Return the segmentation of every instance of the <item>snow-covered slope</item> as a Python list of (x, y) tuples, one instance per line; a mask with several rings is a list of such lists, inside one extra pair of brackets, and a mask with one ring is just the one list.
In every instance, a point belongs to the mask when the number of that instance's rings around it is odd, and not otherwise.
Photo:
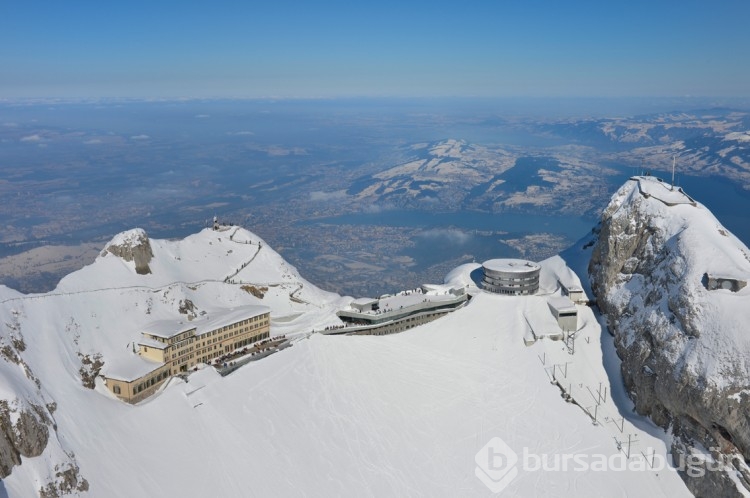
[(648, 415), (661, 426), (670, 427), (677, 437), (673, 452), (707, 455), (706, 449), (715, 448), (710, 458), (719, 458), (720, 454), (733, 458), (735, 463), (725, 467), (726, 473), (715, 472), (702, 479), (687, 479), (691, 489), (698, 494), (738, 494), (750, 491), (750, 471), (744, 463), (750, 456), (750, 337), (746, 326), (750, 321), (750, 287), (712, 290), (711, 279), (727, 279), (740, 287), (750, 280), (750, 250), (722, 226), (709, 210), (684, 194), (651, 177), (638, 177), (627, 182), (613, 197), (603, 216), (600, 236), (594, 250), (590, 268), (593, 288), (601, 308), (606, 312), (622, 363), (623, 376), (639, 413)]
[[(239, 228), (235, 233), (204, 231), (181, 241), (149, 240), (139, 231), (116, 237), (94, 264), (65, 278), (52, 294), (11, 297), (0, 303), (0, 315), (26, 342), (22, 357), (39, 381), (39, 392), (25, 390), (35, 382), (24, 375), (6, 376), (11, 396), (38, 398), (54, 411), (55, 438), (42, 455), (25, 457), (1, 483), (8, 496), (32, 496), (61, 469), (81, 469), (74, 487), (57, 486), (64, 493), (103, 497), (158, 496), (490, 496), (493, 468), (500, 460), (487, 461), (487, 445), (499, 437), (520, 457), (503, 496), (684, 496), (687, 491), (676, 473), (624, 467), (622, 471), (580, 471), (568, 460), (567, 470), (535, 470), (524, 465), (524, 454), (547, 455), (550, 462), (575, 454), (625, 462), (620, 440), (637, 432), (639, 442), (632, 453), (664, 456), (667, 448), (654, 426), (635, 425), (609, 398), (599, 404), (597, 424), (592, 423), (589, 388), (610, 388), (602, 360), (599, 325), (590, 308), (581, 307), (576, 352), (571, 355), (561, 342), (541, 340), (529, 348), (523, 344), (529, 328), (524, 313), (549, 313), (545, 296), (513, 297), (479, 293), (466, 307), (431, 323), (396, 335), (341, 337), (305, 333), (336, 322), (334, 310), (348, 301), (313, 287), (256, 236)], [(127, 357), (142, 325), (157, 318), (177, 319), (188, 314), (213, 313), (251, 302), (272, 307), (272, 333), (298, 333), (294, 346), (221, 378), (211, 367), (200, 370), (184, 380), (174, 379), (158, 394), (135, 407), (116, 400), (99, 385), (95, 390), (84, 388), (81, 378), (95, 374), (95, 362)], [(558, 295), (557, 279), (576, 279), (560, 257), (542, 262), (542, 286), (546, 294)], [(474, 266), (464, 265), (450, 278), (469, 282)], [(549, 382), (564, 366), (569, 388)], [(573, 403), (565, 403), (560, 389), (572, 394)], [(250, 285), (262, 299), (241, 287)], [(136, 271), (138, 251), (142, 272)], [(13, 338), (6, 327), (3, 338)]]
[(4, 300), (22, 296), (21, 293), (4, 285), (0, 285), (0, 300)]
[[(105, 390), (91, 391), (97, 374), (109, 364), (126, 361), (133, 356), (133, 342), (139, 340), (143, 326), (158, 319), (183, 320), (192, 316), (217, 314), (245, 304), (263, 304), (270, 307), (274, 333), (307, 333), (315, 327), (337, 322), (331, 311), (338, 306), (339, 296), (321, 290), (306, 281), (274, 251), (253, 234), (241, 228), (232, 227), (225, 231), (205, 230), (180, 241), (150, 240), (142, 230), (136, 229), (117, 235), (107, 246), (94, 263), (64, 278), (52, 293), (25, 296), (4, 287), (0, 293), (0, 317), (4, 325), (0, 338), (0, 420), (6, 428), (6, 437), (0, 439), (0, 468), (4, 476), (13, 471), (3, 482), (15, 491), (15, 496), (32, 496), (52, 481), (57, 492), (71, 492), (85, 488), (86, 469), (77, 474), (77, 460), (73, 455), (81, 451), (80, 446), (57, 436), (67, 428), (79, 425), (87, 429), (102, 424), (108, 412), (100, 412), (100, 404), (114, 404), (114, 410), (128, 410), (120, 402), (108, 399)], [(128, 442), (125, 435), (119, 444)]]

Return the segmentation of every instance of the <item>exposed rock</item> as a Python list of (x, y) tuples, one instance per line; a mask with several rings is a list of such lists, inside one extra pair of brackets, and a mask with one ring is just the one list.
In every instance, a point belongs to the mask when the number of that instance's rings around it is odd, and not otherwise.
[(263, 299), (265, 295), (269, 288), (264, 286), (262, 287), (258, 287), (251, 285), (242, 285), (240, 288), (245, 291), (259, 299)]
[(178, 310), (180, 314), (185, 314), (189, 320), (193, 320), (197, 315), (197, 308), (191, 300), (187, 298), (179, 301)]
[(86, 479), (81, 476), (77, 465), (70, 463), (55, 466), (55, 477), (54, 481), (47, 483), (47, 485), (39, 489), (39, 494), (40, 498), (57, 498), (77, 492), (83, 492), (88, 491), (89, 485)]
[[(53, 415), (57, 408), (57, 403), (44, 394), (40, 382), (22, 356), (22, 352), (26, 345), (20, 347), (21, 331), (20, 324), (5, 328), (10, 333), (0, 337), (0, 374), (13, 394), (5, 399), (0, 399), (0, 480), (8, 477), (13, 471), (14, 467), (24, 465), (23, 458), (32, 458), (44, 455), (43, 461), (56, 476), (39, 490), (40, 496), (58, 496), (74, 494), (88, 489), (88, 483), (78, 473), (78, 467), (72, 454), (66, 452), (56, 434), (57, 428)], [(93, 359), (86, 356), (83, 360), (93, 372), (101, 367), (100, 359), (95, 355)]]
[[(718, 293), (731, 293), (724, 290), (708, 291), (702, 282), (709, 266), (721, 264), (740, 273), (750, 272), (750, 266), (739, 260), (743, 250), (727, 244), (742, 244), (735, 238), (716, 234), (715, 241), (704, 227), (719, 223), (703, 206), (668, 205), (640, 194), (635, 181), (630, 181), (620, 189), (602, 215), (601, 231), (594, 248), (589, 268), (593, 290), (614, 337), (625, 384), (639, 414), (650, 416), (654, 422), (665, 429), (670, 428), (675, 436), (673, 455), (704, 455), (707, 449), (717, 455), (717, 470), (698, 477), (685, 470), (680, 471), (690, 490), (698, 496), (740, 496), (740, 489), (750, 491), (750, 469), (745, 462), (750, 456), (750, 395), (739, 395), (750, 387), (749, 350), (739, 325), (727, 317), (736, 310), (721, 308), (726, 305)], [(744, 308), (750, 303), (746, 296)]]
[(103, 253), (104, 256), (108, 252), (129, 262), (134, 260), (136, 273), (143, 275), (151, 273), (149, 263), (153, 257), (153, 254), (149, 239), (145, 231), (141, 229), (134, 229), (118, 235), (112, 240)]
[[(13, 467), (21, 464), (21, 456), (28, 457), (35, 457), (41, 455), (48, 442), (49, 436), (48, 419), (44, 408), (33, 405), (28, 409), (15, 410), (7, 400), (0, 400), (0, 479), (9, 476)], [(11, 419), (16, 418), (15, 425)]]
[(101, 369), (104, 365), (101, 355), (97, 353), (92, 356), (88, 354), (84, 354), (78, 353), (81, 360), (81, 365), (79, 372), (83, 386), (89, 389), (95, 389), (95, 380), (98, 376)]

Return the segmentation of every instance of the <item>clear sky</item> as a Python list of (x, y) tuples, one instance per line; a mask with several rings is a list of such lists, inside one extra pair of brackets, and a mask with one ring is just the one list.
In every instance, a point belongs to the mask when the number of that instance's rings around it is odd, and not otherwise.
[(316, 97), (384, 96), (612, 97), (669, 96), (749, 97), (750, 89), (750, 1), (746, 0), (617, 0), (577, 1), (573, 0), (387, 1), (210, 1), (131, 0), (120, 2), (77, 0), (62, 1), (8, 0), (0, 1), (0, 98), (31, 97)]

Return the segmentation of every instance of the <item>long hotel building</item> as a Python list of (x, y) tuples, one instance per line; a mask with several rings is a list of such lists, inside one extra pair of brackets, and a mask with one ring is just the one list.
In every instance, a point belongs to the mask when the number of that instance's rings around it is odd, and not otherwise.
[(119, 398), (130, 403), (136, 403), (154, 393), (162, 383), (172, 376), (185, 372), (200, 363), (209, 363), (217, 357), (270, 337), (270, 309), (264, 306), (247, 306), (210, 319), (199, 318), (188, 322), (165, 320), (152, 323), (146, 327), (138, 344), (138, 357), (129, 357), (126, 362), (109, 365), (105, 364), (105, 371), (102, 375), (109, 390)]

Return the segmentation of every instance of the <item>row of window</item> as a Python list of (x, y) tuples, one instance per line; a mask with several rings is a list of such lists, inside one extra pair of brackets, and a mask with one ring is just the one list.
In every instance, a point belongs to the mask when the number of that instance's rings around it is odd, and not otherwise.
[[(232, 351), (240, 348), (254, 343), (267, 338), (271, 335), (268, 331), (264, 333), (250, 338), (244, 339), (238, 342), (233, 344)], [(209, 352), (206, 356), (199, 358), (199, 361), (206, 364), (224, 352), (221, 350)]]
[[(250, 332), (251, 328), (252, 327), (248, 326), (240, 330), (236, 330), (222, 336), (216, 337), (212, 339), (208, 339), (208, 341), (202, 341), (202, 345), (199, 347), (205, 347), (207, 342), (209, 344), (213, 344), (222, 341), (240, 334)], [(249, 323), (252, 319), (248, 319), (241, 322), (228, 326), (216, 330), (202, 335), (202, 336), (211, 337), (229, 328), (236, 327), (240, 325)], [(178, 355), (182, 355), (186, 352), (192, 352), (194, 348), (190, 347), (182, 352), (178, 352), (170, 357), (173, 359)], [(186, 343), (175, 347), (179, 348), (187, 346), (193, 343), (196, 338), (192, 336)], [(267, 325), (267, 321), (252, 326), (255, 328), (259, 327), (263, 325)]]
[(187, 339), (191, 336), (195, 336), (195, 329), (190, 330), (173, 337), (169, 339), (169, 344), (174, 344), (182, 341), (183, 340)]
[(171, 359), (179, 358), (193, 351), (195, 347), (191, 347), (178, 351), (177, 352), (172, 354), (170, 358)]
[(485, 278), (484, 281), (490, 284), (501, 285), (510, 285), (508, 286), (517, 285), (526, 285), (536, 283), (540, 280), (538, 278), (528, 279), (505, 279), (489, 278)]
[[(133, 392), (137, 394), (167, 378), (171, 375), (169, 370), (165, 370), (152, 377), (141, 382), (135, 386)], [(171, 362), (171, 366), (177, 367), (177, 366), (195, 358), (197, 354), (186, 354), (193, 351), (192, 346), (189, 350), (183, 351), (177, 355), (173, 354), (171, 358), (179, 357)], [(244, 339), (234, 344), (234, 349), (248, 345), (267, 338), (271, 335), (268, 331), (264, 333), (253, 337)], [(218, 349), (218, 344), (209, 354), (199, 359), (205, 363), (220, 355), (223, 351)], [(120, 385), (113, 385), (112, 390), (114, 394), (118, 395), (122, 394)], [(196, 352), (201, 354), (210, 350), (208, 347), (207, 349)], [(228, 336), (234, 336), (239, 334), (235, 333), (233, 334), (228, 334)]]
[[(228, 325), (216, 330), (200, 335), (211, 336), (245, 325), (249, 325), (253, 322), (264, 320), (262, 324), (255, 325), (256, 327), (267, 324), (267, 320), (268, 314), (263, 314)], [(164, 338), (153, 335), (146, 332), (147, 335), (160, 342), (169, 344), (176, 347), (182, 347), (182, 345), (178, 345), (176, 344), (186, 340), (191, 344), (195, 339), (196, 329), (192, 329), (166, 340)]]
[(148, 379), (143, 382), (138, 384), (134, 389), (134, 394), (137, 394), (144, 390), (169, 377), (169, 370), (164, 370), (157, 375)]
[(535, 293), (537, 289), (514, 290), (500, 289), (489, 288), (487, 289), (494, 293), (512, 295), (524, 295), (531, 294)]
[(195, 357), (195, 354), (189, 354), (191, 355), (181, 357), (171, 362), (172, 366), (177, 366), (185, 363), (189, 360)]
[(234, 328), (237, 328), (241, 326), (248, 325), (252, 322), (260, 321), (269, 315), (265, 314), (264, 315), (260, 315), (250, 318), (225, 326), (210, 333), (211, 335), (228, 331)]

